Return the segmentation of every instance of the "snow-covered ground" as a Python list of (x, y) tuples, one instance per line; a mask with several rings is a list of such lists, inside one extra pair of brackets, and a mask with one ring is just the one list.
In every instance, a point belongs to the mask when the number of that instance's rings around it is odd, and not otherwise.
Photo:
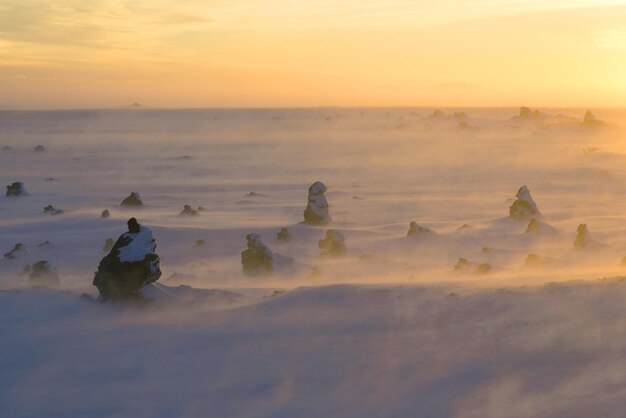
[[(518, 109), (443, 109), (448, 116), (430, 117), (434, 109), (198, 110), (0, 111), (0, 181), (5, 185), (23, 181), (28, 196), (0, 197), (0, 256), (22, 242), (26, 250), (0, 260), (0, 417), (76, 416), (347, 417), (621, 417), (626, 401), (626, 368), (621, 364), (626, 347), (626, 282), (616, 279), (626, 271), (620, 260), (626, 255), (626, 153), (623, 110), (593, 110), (606, 125), (581, 126), (584, 109), (543, 110), (550, 115), (528, 120), (512, 119)], [(152, 230), (164, 276), (144, 292), (150, 301), (128, 306), (96, 303), (97, 289), (91, 285), (106, 239), (121, 236), (131, 216)], [(258, 233), (274, 255), (274, 275), (249, 277), (242, 274), (241, 257), (248, 233)], [(301, 224), (311, 183), (323, 181), (333, 223), (322, 228)], [(509, 209), (522, 185), (527, 185), (547, 227), (541, 232), (526, 232), (529, 220), (508, 219)], [(61, 284), (55, 289), (31, 289), (23, 266), (45, 259), (57, 270)], [(347, 254), (339, 259), (320, 257), (318, 243), (330, 227), (344, 234)], [(578, 224), (586, 224), (594, 244), (579, 250), (574, 244)], [(120, 208), (120, 202), (133, 191), (140, 192), (144, 208)], [(406, 236), (411, 220), (433, 232)], [(178, 216), (185, 204), (202, 208), (197, 217)], [(289, 228), (290, 242), (275, 241), (281, 227)], [(49, 204), (64, 211), (56, 215), (42, 213)], [(111, 218), (99, 218), (105, 208)]]

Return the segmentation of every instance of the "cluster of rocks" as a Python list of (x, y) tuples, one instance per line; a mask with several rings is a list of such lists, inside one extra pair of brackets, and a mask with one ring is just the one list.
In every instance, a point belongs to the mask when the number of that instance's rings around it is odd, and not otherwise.
[(139, 224), (135, 218), (130, 218), (127, 223), (128, 231), (119, 237), (109, 252), (100, 262), (92, 284), (97, 287), (102, 301), (134, 299), (140, 297), (140, 292), (145, 286), (158, 280), (161, 275), (159, 263), (159, 256), (155, 253), (156, 243), (150, 230)]
[(514, 118), (525, 120), (534, 119), (538, 119), (544, 116), (545, 116), (545, 114), (536, 109), (532, 109), (528, 107), (522, 106), (521, 108), (520, 106), (519, 114)]
[(484, 275), (490, 273), (492, 270), (492, 266), (488, 263), (477, 263), (471, 262), (464, 258), (460, 258), (457, 262), (454, 267), (454, 271), (459, 272), (467, 273), (471, 273), (479, 275)]
[(6, 196), (22, 196), (27, 194), (27, 193), (24, 187), (24, 183), (22, 182), (14, 182), (11, 184), (6, 186)]

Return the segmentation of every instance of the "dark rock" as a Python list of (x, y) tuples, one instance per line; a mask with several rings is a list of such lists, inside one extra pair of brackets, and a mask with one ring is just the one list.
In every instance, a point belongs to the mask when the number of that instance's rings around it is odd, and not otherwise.
[(158, 280), (161, 275), (159, 264), (159, 256), (155, 254), (156, 244), (151, 231), (147, 228), (139, 224), (134, 217), (128, 220), (128, 231), (120, 236), (109, 253), (101, 261), (92, 283), (99, 289), (101, 300), (122, 300), (138, 298), (143, 287)]
[(252, 276), (268, 275), (273, 273), (273, 259), (271, 250), (263, 244), (259, 235), (254, 233), (246, 235), (247, 245), (247, 249), (241, 253), (241, 260), (244, 274)]
[(325, 238), (319, 241), (318, 246), (321, 251), (321, 256), (325, 257), (334, 258), (339, 258), (344, 255), (345, 251), (346, 251), (345, 238), (340, 232), (331, 229), (326, 231), (326, 235)]
[(15, 259), (19, 257), (21, 255), (26, 253), (26, 247), (21, 243), (17, 243), (12, 250), (4, 254), (4, 258), (7, 259)]
[(27, 194), (24, 187), (24, 183), (22, 182), (15, 182), (10, 185), (6, 185), (6, 196), (22, 196)]
[(288, 228), (284, 227), (280, 229), (281, 230), (277, 233), (276, 240), (278, 242), (285, 242), (290, 240), (290, 234)]
[(51, 205), (49, 205), (45, 207), (43, 211), (44, 214), (53, 215), (57, 215), (63, 213), (63, 210), (57, 209), (56, 209)]
[(106, 209), (101, 212), (101, 218), (108, 218), (110, 217), (110, 213), (108, 209)]
[(204, 246), (205, 242), (204, 240), (197, 240), (195, 244), (194, 243), (193, 248), (200, 248)]
[(421, 226), (414, 221), (413, 220), (410, 224), (409, 229), (407, 233), (407, 237), (413, 236), (434, 235), (434, 231), (431, 230), (427, 228)]
[(184, 206), (183, 210), (179, 213), (179, 216), (195, 216), (199, 215), (198, 211), (194, 210), (190, 205), (184, 205)]
[(34, 152), (44, 152), (46, 150), (44, 146), (42, 145), (36, 145), (33, 149)]
[(143, 203), (138, 192), (131, 192), (131, 194), (122, 201), (121, 204), (122, 207), (139, 207), (143, 206)]
[(51, 287), (59, 285), (60, 280), (57, 272), (47, 260), (41, 260), (32, 265), (31, 270), (29, 277), (29, 283), (34, 287)]
[(48, 240), (47, 240), (43, 242), (38, 244), (37, 245), (38, 248), (46, 248), (51, 246), (52, 245), (50, 241)]

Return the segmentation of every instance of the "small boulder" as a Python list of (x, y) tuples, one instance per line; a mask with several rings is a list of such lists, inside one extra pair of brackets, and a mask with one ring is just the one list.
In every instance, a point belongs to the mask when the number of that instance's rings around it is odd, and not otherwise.
[(434, 231), (431, 230), (427, 228), (421, 226), (414, 221), (412, 221), (409, 226), (409, 229), (406, 236), (409, 237), (413, 236), (413, 237), (429, 235), (435, 235)]
[(509, 209), (509, 218), (517, 220), (529, 220), (533, 218), (540, 217), (541, 215), (526, 185), (520, 187), (516, 195), (516, 199)]
[(42, 145), (36, 145), (33, 149), (34, 152), (44, 152), (46, 150), (44, 146)]
[(319, 241), (318, 246), (321, 251), (321, 257), (340, 258), (346, 252), (345, 237), (338, 231), (330, 229), (332, 230), (326, 230), (326, 234), (325, 238)]
[(19, 258), (20, 256), (25, 255), (26, 255), (27, 251), (25, 246), (21, 243), (17, 243), (12, 250), (4, 254), (4, 259), (10, 260)]
[(6, 185), (6, 196), (22, 196), (27, 194), (24, 187), (24, 183), (22, 182), (15, 182), (10, 185)]
[(120, 205), (123, 207), (139, 207), (143, 206), (143, 203), (140, 196), (138, 192), (131, 192), (131, 194), (122, 201)]
[(156, 243), (151, 230), (139, 224), (135, 218), (130, 218), (127, 223), (128, 231), (120, 236), (113, 246), (110, 252), (101, 260), (94, 278), (93, 283), (99, 290), (101, 300), (121, 300), (139, 298), (141, 289), (145, 286), (158, 280), (161, 275), (159, 263), (159, 256), (155, 253)]
[(257, 233), (246, 234), (247, 245), (247, 249), (241, 253), (241, 260), (244, 274), (251, 276), (269, 275), (273, 273), (273, 259), (271, 250), (261, 241), (261, 237)]
[(43, 213), (45, 214), (52, 215), (57, 215), (63, 213), (63, 210), (57, 209), (52, 206), (53, 205), (48, 205), (43, 209)]
[(193, 246), (193, 248), (200, 248), (204, 246), (205, 242), (204, 240), (197, 240)]
[(276, 238), (276, 242), (286, 242), (290, 240), (290, 234), (288, 228), (284, 227), (280, 229), (280, 230), (277, 234)]
[(183, 210), (179, 213), (179, 216), (195, 216), (199, 215), (198, 211), (193, 209), (190, 205), (184, 205), (184, 206)]
[(58, 286), (60, 282), (59, 277), (57, 272), (48, 261), (44, 260), (40, 260), (31, 266), (29, 278), (29, 282), (31, 286), (36, 287), (51, 287)]
[(101, 218), (104, 219), (108, 218), (110, 217), (110, 213), (108, 209), (106, 209), (101, 212)]
[(304, 212), (304, 223), (311, 225), (325, 225), (332, 221), (328, 208), (329, 206), (324, 195), (328, 188), (321, 182), (317, 181), (309, 187), (308, 203)]

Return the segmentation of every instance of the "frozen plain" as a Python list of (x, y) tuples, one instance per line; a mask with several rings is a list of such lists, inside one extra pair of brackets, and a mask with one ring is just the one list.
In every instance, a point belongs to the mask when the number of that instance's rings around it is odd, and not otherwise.
[[(625, 341), (626, 283), (621, 258), (626, 255), (624, 110), (593, 110), (607, 124), (588, 128), (579, 123), (585, 109), (544, 109), (546, 116), (530, 120), (512, 119), (518, 109), (444, 109), (446, 116), (432, 117), (433, 109), (324, 109), (182, 110), (0, 111), (0, 148), (0, 179), (6, 184), (23, 180), (29, 196), (0, 199), (0, 249), (7, 253), (18, 241), (27, 247), (29, 263), (45, 258), (60, 272), (61, 286), (55, 289), (29, 289), (22, 262), (0, 261), (1, 415), (13, 417), (157, 416), (274, 417), (313, 416), (364, 417), (622, 417), (626, 396)], [(131, 215), (154, 231), (163, 277), (145, 293), (154, 301), (144, 307), (98, 304), (81, 294), (98, 295), (91, 283), (106, 238), (118, 238)], [(317, 246), (326, 229), (300, 225), (310, 183), (325, 182), (333, 226), (345, 235), (349, 254), (341, 260), (321, 260)], [(273, 277), (243, 277), (239, 258), (249, 232), (257, 232), (273, 251), (294, 260), (277, 267)], [(526, 233), (527, 223), (507, 219), (508, 209), (520, 185), (527, 185), (544, 218), (558, 232), (545, 237)], [(602, 245), (590, 251), (572, 248), (578, 224), (586, 223), (593, 239)], [(459, 257), (492, 266), (486, 275), (453, 271)], [(139, 210), (120, 209), (119, 202), (132, 191), (140, 192), (146, 207)], [(411, 220), (437, 233), (424, 238), (405, 237)], [(288, 227), (294, 239), (286, 245), (273, 242), (280, 227)], [(192, 219), (177, 216), (185, 204), (206, 209)], [(49, 203), (65, 212), (52, 216), (41, 213)], [(530, 252), (545, 261), (531, 266), (524, 262)], [(103, 208), (111, 211), (110, 219), (99, 219)], [(39, 143), (45, 152), (31, 151)]]

